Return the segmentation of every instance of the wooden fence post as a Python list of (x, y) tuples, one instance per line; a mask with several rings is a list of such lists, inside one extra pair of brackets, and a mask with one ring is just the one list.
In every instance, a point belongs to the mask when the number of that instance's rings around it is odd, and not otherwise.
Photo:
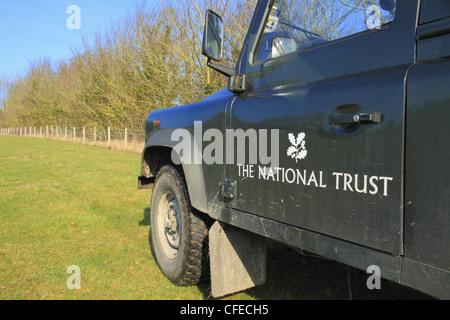
[[(63, 127), (50, 125), (40, 126), (41, 127), (34, 126), (26, 127), (28, 126), (20, 127), (0, 127), (0, 135), (12, 135), (30, 137), (38, 138), (61, 139), (65, 138), (66, 141), (71, 140), (77, 143), (77, 127), (72, 127), (73, 133), (73, 139), (70, 139), (69, 134), (70, 127), (64, 126), (64, 137), (63, 134)], [(84, 145), (97, 141), (97, 127), (93, 127), (93, 137), (88, 134), (86, 137), (86, 127), (81, 127), (82, 130), (79, 141)], [(128, 135), (129, 133), (128, 128), (123, 128), (123, 150), (127, 152), (130, 147), (128, 144)], [(112, 146), (111, 127), (107, 127), (107, 148), (111, 149)], [(100, 145), (104, 146), (104, 142), (105, 129), (101, 128), (100, 133)], [(120, 145), (120, 128), (116, 134), (115, 139), (119, 147)]]

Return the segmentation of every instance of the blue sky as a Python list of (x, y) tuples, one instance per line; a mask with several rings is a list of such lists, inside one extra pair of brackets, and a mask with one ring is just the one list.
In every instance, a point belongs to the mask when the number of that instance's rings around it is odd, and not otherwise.
[[(54, 62), (72, 57), (72, 49), (81, 48), (83, 36), (90, 39), (95, 32), (105, 28), (132, 9), (137, 0), (0, 0), (0, 76), (5, 75), (10, 76), (20, 73), (25, 73), (28, 69), (30, 62), (35, 61), (43, 57), (49, 58)], [(67, 26), (67, 21), (72, 15), (66, 11), (71, 4), (80, 7), (80, 14), (81, 29), (74, 29), (70, 30)], [(149, 5), (157, 5), (160, 0), (149, 0)]]

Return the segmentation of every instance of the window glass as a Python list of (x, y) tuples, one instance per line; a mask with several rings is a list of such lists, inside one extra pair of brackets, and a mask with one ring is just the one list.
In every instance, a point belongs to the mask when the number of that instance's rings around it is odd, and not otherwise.
[(259, 61), (279, 57), (300, 50), (369, 30), (380, 29), (393, 20), (395, 16), (396, 0), (276, 0), (270, 12), (259, 48), (257, 57)]

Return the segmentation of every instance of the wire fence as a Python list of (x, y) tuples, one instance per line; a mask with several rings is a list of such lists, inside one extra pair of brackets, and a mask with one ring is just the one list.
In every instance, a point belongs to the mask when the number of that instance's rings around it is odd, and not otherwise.
[(110, 149), (122, 150), (132, 153), (140, 154), (145, 144), (145, 131), (125, 128), (121, 130), (114, 130), (110, 128), (88, 127), (48, 126), (36, 127), (8, 127), (0, 128), (0, 135), (12, 135), (39, 138), (55, 139), (64, 141), (73, 142), (85, 145), (93, 145)]

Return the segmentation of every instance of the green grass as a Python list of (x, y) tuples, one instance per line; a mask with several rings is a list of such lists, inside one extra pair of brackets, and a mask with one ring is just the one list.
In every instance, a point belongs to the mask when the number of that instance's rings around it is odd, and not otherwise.
[[(148, 241), (150, 192), (137, 190), (137, 179), (140, 167), (140, 156), (62, 142), (38, 139), (0, 136), (0, 299), (203, 299), (203, 294), (197, 287), (181, 288), (174, 287), (159, 271), (149, 249)], [(66, 272), (70, 265), (79, 265), (81, 272), (81, 290), (69, 290), (65, 284), (69, 276)]]
[[(140, 166), (140, 156), (59, 141), (10, 136), (0, 136), (0, 299), (189, 299), (198, 300), (210, 298), (209, 283), (190, 287), (176, 287), (161, 274), (151, 254), (148, 240), (151, 191), (136, 189)], [(382, 290), (378, 292), (369, 291), (365, 286), (367, 275), (363, 272), (332, 262), (299, 255), (290, 249), (270, 242), (268, 254), (268, 272), (266, 285), (227, 297), (227, 299), (348, 299), (351, 293), (353, 298), (372, 299), (425, 298), (420, 294), (388, 282), (382, 282)], [(67, 267), (77, 265), (81, 271), (81, 290), (68, 290), (66, 283), (68, 278)]]

